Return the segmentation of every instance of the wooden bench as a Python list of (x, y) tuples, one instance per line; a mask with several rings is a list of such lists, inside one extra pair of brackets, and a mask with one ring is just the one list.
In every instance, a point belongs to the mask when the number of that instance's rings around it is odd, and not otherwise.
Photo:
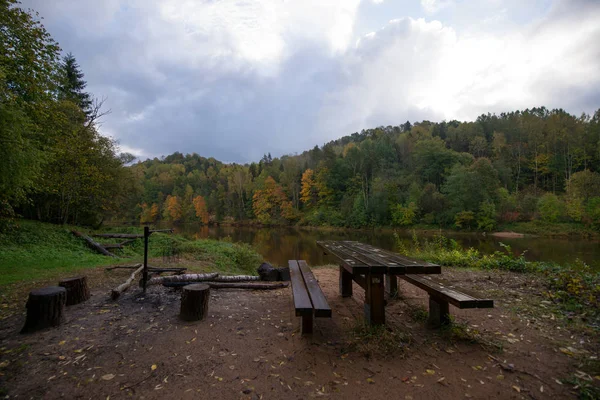
[(313, 317), (324, 317), (331, 318), (332, 314), (331, 309), (316, 279), (307, 264), (305, 260), (289, 260), (290, 279), (293, 294), (295, 310), (295, 315), (302, 317), (301, 330), (301, 334), (311, 334), (313, 330)]
[(493, 308), (493, 300), (489, 299), (483, 299), (479, 296), (472, 293), (468, 294), (463, 292), (463, 289), (460, 291), (452, 287), (453, 285), (447, 282), (439, 280), (435, 280), (428, 276), (407, 274), (400, 277), (406, 281), (426, 291), (429, 295), (429, 324), (434, 327), (438, 327), (450, 323), (449, 304), (453, 305), (460, 309), (485, 308)]

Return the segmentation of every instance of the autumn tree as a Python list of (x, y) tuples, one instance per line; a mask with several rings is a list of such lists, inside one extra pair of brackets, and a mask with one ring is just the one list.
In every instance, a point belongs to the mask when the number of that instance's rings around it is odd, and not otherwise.
[(203, 196), (197, 196), (193, 198), (193, 203), (196, 215), (201, 221), (204, 225), (207, 225), (209, 221), (209, 216), (206, 204), (206, 202)]
[(315, 203), (318, 196), (317, 189), (315, 182), (315, 175), (313, 169), (306, 169), (302, 175), (301, 181), (301, 185), (300, 198), (305, 206), (310, 206)]
[(182, 218), (182, 209), (181, 205), (180, 198), (177, 196), (168, 195), (165, 204), (165, 208), (163, 212), (163, 216), (166, 220), (174, 222), (179, 222)]
[(258, 220), (262, 223), (268, 224), (277, 222), (281, 215), (281, 209), (283, 202), (287, 200), (284, 192), (280, 185), (276, 183), (270, 175), (265, 181), (263, 189), (256, 190), (253, 197), (253, 210)]

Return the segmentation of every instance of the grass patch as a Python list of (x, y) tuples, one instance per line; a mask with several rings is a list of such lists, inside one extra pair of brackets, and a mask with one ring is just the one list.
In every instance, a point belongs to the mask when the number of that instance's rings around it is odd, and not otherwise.
[(415, 322), (422, 322), (427, 321), (429, 315), (427, 310), (425, 307), (419, 306), (410, 306), (408, 309), (408, 313), (410, 318)]
[[(88, 248), (84, 241), (73, 236), (70, 231), (73, 227), (55, 225), (33, 221), (21, 220), (16, 229), (4, 234), (0, 234), (0, 286), (22, 281), (48, 279), (85, 268), (127, 262), (141, 262), (143, 258), (143, 239), (138, 239), (116, 252), (121, 257), (117, 259), (101, 255)], [(194, 240), (171, 234), (155, 233), (150, 237), (149, 258), (183, 258), (192, 262), (198, 261), (205, 265), (207, 270), (229, 274), (256, 274), (256, 269), (262, 261), (262, 257), (249, 245), (215, 240)], [(142, 229), (130, 227), (126, 228), (111, 228), (110, 231), (126, 233), (141, 233)], [(112, 241), (108, 239), (102, 239), (103, 244)]]
[(535, 221), (521, 222), (517, 222), (501, 225), (497, 230), (504, 231), (512, 231), (527, 234), (532, 234), (540, 236), (553, 237), (575, 237), (596, 238), (600, 236), (599, 232), (581, 223), (550, 223), (539, 220), (533, 220)]
[(580, 375), (574, 375), (564, 380), (564, 382), (573, 386), (573, 390), (577, 393), (578, 400), (595, 400), (600, 399), (600, 388), (594, 385), (592, 378), (582, 378), (580, 373)]
[(435, 263), (444, 266), (485, 270), (500, 270), (521, 273), (534, 273), (544, 277), (547, 290), (544, 294), (550, 300), (564, 313), (574, 313), (586, 319), (586, 323), (596, 329), (600, 329), (600, 272), (595, 272), (583, 262), (576, 260), (570, 265), (560, 265), (544, 262), (532, 262), (525, 260), (524, 253), (515, 257), (510, 246), (502, 244), (504, 251), (497, 251), (492, 254), (484, 255), (474, 248), (462, 249), (457, 242), (440, 235), (429, 239), (420, 239), (413, 233), (413, 239), (411, 244), (407, 245), (396, 236), (397, 247), (400, 253), (412, 257)]
[(351, 337), (348, 344), (351, 351), (356, 351), (362, 353), (365, 357), (370, 358), (374, 356), (396, 356), (404, 354), (410, 342), (410, 336), (402, 332), (398, 332), (382, 325), (371, 326), (359, 320), (351, 331)]

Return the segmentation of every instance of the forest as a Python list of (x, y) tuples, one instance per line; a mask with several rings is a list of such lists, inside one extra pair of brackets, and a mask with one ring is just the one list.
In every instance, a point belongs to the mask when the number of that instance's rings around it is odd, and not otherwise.
[(491, 231), (500, 224), (523, 221), (569, 222), (600, 230), (600, 109), (592, 115), (573, 115), (563, 110), (540, 107), (497, 114), (483, 114), (474, 121), (411, 122), (363, 130), (297, 154), (274, 157), (267, 153), (262, 159), (248, 164), (224, 163), (210, 157), (181, 153), (135, 162), (133, 155), (120, 153), (116, 141), (99, 133), (99, 123), (110, 112), (102, 109), (104, 101), (85, 91), (84, 75), (72, 54), (64, 54), (33, 12), (23, 11), (15, 0), (0, 0), (0, 111), (0, 220), (4, 227), (17, 216), (57, 223), (97, 226), (106, 221), (151, 224), (163, 221), (171, 223), (297, 225), (359, 228), (364, 227), (430, 225), (457, 229)]
[(18, 2), (11, 0), (1, 0), (0, 8), (0, 231), (14, 226), (15, 216), (20, 215), (28, 218), (63, 224), (67, 223), (96, 226), (110, 213), (121, 208), (132, 192), (128, 186), (131, 181), (131, 170), (124, 166), (134, 159), (128, 154), (121, 154), (115, 141), (99, 134), (98, 124), (109, 111), (103, 109), (103, 101), (85, 91), (86, 85), (83, 74), (74, 56), (69, 53), (61, 56), (61, 49), (45, 29), (36, 13), (21, 9)]
[(507, 113), (481, 115), (473, 122), (448, 121), (438, 122), (424, 121), (364, 130), (296, 155), (273, 158), (269, 153), (257, 162), (245, 165), (227, 164), (197, 155), (176, 153), (160, 159), (147, 160), (131, 166), (140, 196), (137, 209), (131, 209), (121, 217), (131, 219), (139, 217), (142, 224), (159, 221), (216, 223), (257, 222), (264, 224), (290, 224), (344, 227), (434, 225), (451, 228), (491, 231), (500, 223), (537, 220), (552, 222), (569, 221), (597, 229), (600, 224), (600, 109), (593, 115), (572, 115), (563, 110), (540, 107)]

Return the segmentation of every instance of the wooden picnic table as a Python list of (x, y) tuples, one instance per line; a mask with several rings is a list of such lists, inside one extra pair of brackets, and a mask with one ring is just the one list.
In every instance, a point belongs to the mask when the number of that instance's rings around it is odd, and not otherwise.
[(442, 268), (438, 265), (413, 259), (366, 244), (354, 241), (317, 241), (317, 245), (321, 247), (325, 253), (336, 258), (339, 264), (339, 285), (341, 297), (352, 297), (352, 280), (365, 290), (364, 310), (366, 323), (374, 325), (385, 324), (385, 292), (393, 294), (397, 292), (397, 275), (416, 274), (440, 274)]

